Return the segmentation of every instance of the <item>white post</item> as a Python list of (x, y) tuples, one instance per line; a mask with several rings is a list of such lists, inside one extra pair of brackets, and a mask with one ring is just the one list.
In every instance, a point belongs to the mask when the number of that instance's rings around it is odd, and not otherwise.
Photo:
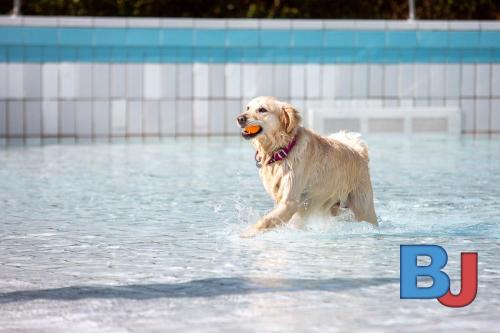
[(409, 15), (408, 20), (412, 21), (415, 20), (415, 0), (409, 0)]
[(13, 5), (12, 16), (17, 16), (21, 14), (21, 0), (13, 0)]

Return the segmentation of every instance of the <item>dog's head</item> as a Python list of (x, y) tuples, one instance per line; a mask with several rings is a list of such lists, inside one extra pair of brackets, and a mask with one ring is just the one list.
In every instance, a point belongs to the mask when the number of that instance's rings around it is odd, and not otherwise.
[(297, 110), (291, 105), (287, 103), (279, 101), (272, 97), (262, 97), (253, 98), (246, 106), (246, 110), (237, 117), (237, 121), (242, 131), (242, 136), (246, 139), (251, 139), (263, 136), (270, 138), (285, 134), (291, 135), (299, 124), (301, 119)]

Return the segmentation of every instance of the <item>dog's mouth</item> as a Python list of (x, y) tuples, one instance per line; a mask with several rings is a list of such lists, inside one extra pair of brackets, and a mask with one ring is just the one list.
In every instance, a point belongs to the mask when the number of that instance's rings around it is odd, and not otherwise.
[(258, 134), (262, 132), (262, 128), (260, 125), (252, 124), (244, 127), (241, 132), (242, 137), (248, 140), (253, 138), (257, 136)]

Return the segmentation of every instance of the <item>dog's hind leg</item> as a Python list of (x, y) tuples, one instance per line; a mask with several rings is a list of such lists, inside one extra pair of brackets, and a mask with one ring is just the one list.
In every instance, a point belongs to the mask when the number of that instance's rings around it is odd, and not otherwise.
[(379, 225), (374, 208), (372, 187), (369, 180), (365, 183), (359, 187), (349, 194), (348, 199), (348, 205), (354, 214), (356, 221), (366, 221), (370, 223), (375, 226)]
[(338, 216), (340, 214), (340, 210), (341, 206), (340, 201), (331, 206), (330, 211), (331, 215), (334, 216)]

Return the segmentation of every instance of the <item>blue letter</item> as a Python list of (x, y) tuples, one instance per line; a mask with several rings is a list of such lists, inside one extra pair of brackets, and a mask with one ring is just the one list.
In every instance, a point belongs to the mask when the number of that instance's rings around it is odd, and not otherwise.
[[(448, 258), (446, 252), (442, 247), (435, 245), (400, 245), (400, 299), (429, 299), (441, 297), (449, 290), (450, 281), (448, 275), (440, 270), (446, 266)], [(418, 276), (424, 276), (431, 277), (433, 281), (432, 287), (417, 288), (417, 280)], [(427, 266), (417, 266), (417, 256), (429, 256), (432, 262)]]

